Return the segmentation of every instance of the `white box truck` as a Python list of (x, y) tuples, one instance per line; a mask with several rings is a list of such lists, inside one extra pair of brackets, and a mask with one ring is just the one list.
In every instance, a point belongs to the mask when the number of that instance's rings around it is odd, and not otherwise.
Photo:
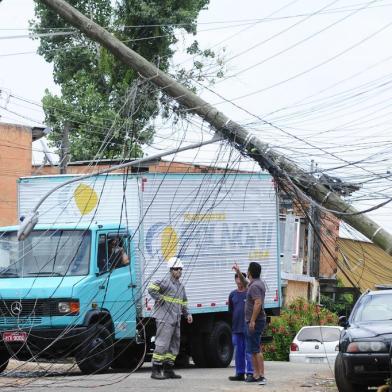
[[(166, 263), (171, 256), (179, 256), (184, 263), (183, 282), (187, 290), (189, 308), (195, 323), (182, 325), (181, 354), (183, 358), (192, 357), (197, 366), (224, 367), (230, 363), (233, 351), (228, 306), (228, 295), (235, 287), (232, 265), (236, 261), (245, 272), (250, 261), (260, 262), (267, 288), (265, 307), (267, 314), (278, 314), (280, 307), (280, 286), (277, 196), (272, 178), (265, 174), (145, 174), (136, 175), (108, 174), (81, 180), (65, 186), (50, 195), (39, 208), (39, 223), (25, 240), (18, 242), (16, 238), (17, 226), (0, 228), (0, 371), (5, 370), (10, 357), (22, 360), (43, 358), (54, 360), (73, 356), (84, 373), (103, 371), (109, 367), (131, 369), (147, 361), (153, 348), (155, 326), (151, 319), (153, 302), (146, 291), (149, 283), (168, 274)], [(19, 180), (19, 214), (26, 217), (41, 197), (56, 186), (74, 177), (69, 175), (25, 177)], [(129, 265), (108, 266), (108, 242), (115, 237), (119, 239), (130, 260)]]

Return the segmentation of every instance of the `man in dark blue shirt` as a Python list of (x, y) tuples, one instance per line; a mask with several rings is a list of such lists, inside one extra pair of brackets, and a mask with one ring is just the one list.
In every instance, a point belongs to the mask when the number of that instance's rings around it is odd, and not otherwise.
[[(253, 371), (251, 354), (247, 354), (245, 349), (246, 345), (245, 326), (245, 306), (247, 291), (237, 273), (235, 276), (235, 281), (238, 289), (232, 291), (229, 296), (229, 311), (232, 316), (232, 338), (235, 349), (235, 355), (236, 375), (228, 377), (230, 381), (245, 381), (245, 364), (246, 366), (246, 370), (247, 378), (253, 378)], [(245, 278), (247, 275), (243, 274)]]

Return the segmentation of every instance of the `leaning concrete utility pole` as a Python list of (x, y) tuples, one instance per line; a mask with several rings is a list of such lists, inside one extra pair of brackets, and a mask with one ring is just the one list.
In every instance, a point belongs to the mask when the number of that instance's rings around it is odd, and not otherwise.
[(106, 30), (82, 14), (63, 0), (38, 0), (45, 4), (60, 15), (65, 21), (78, 29), (91, 39), (99, 43), (125, 64), (132, 68), (192, 112), (200, 116), (225, 137), (258, 162), (262, 168), (268, 170), (272, 176), (282, 178), (289, 181), (321, 206), (326, 208), (360, 232), (389, 254), (392, 255), (392, 237), (389, 233), (367, 216), (360, 213), (337, 194), (318, 182), (316, 178), (303, 170), (297, 165), (271, 149), (269, 145), (250, 133), (243, 127), (230, 119), (214, 107), (192, 92), (128, 47)]

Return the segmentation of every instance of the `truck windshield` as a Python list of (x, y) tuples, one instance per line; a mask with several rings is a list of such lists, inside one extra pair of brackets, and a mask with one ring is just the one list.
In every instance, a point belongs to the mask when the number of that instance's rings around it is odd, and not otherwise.
[(39, 231), (37, 230), (32, 232), (26, 240), (19, 242), (16, 237), (16, 232), (0, 232), (0, 278), (22, 277), (55, 276), (70, 276), (87, 275), (89, 270), (90, 242), (90, 232), (78, 230), (57, 230)]

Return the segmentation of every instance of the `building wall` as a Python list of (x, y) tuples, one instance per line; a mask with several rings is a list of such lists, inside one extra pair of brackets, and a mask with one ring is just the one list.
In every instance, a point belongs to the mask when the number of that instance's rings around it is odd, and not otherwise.
[[(230, 172), (222, 169), (218, 169), (205, 166), (188, 164), (188, 163), (165, 161), (162, 161), (154, 163), (148, 165), (148, 171), (154, 173), (163, 173), (167, 172), (172, 173), (203, 173), (212, 172), (217, 173)], [(67, 174), (84, 174), (99, 170), (103, 170), (114, 165), (113, 164), (87, 165), (69, 165), (67, 168)], [(59, 174), (59, 166), (46, 166), (41, 168), (35, 167), (32, 168), (32, 172), (36, 175), (55, 175)], [(114, 171), (114, 173), (121, 173), (126, 172), (126, 168), (118, 171)]]
[[(309, 268), (312, 276), (312, 271), (314, 271), (314, 276), (325, 278), (335, 278), (337, 271), (337, 259), (338, 257), (337, 242), (339, 234), (339, 228), (340, 220), (332, 214), (324, 212), (319, 212), (315, 224), (318, 229), (318, 235), (314, 233), (313, 246), (313, 256), (309, 254), (308, 243), (309, 227), (309, 220), (307, 216), (309, 207), (308, 201), (293, 201), (283, 194), (284, 201), (289, 204), (289, 208), (295, 216), (303, 222), (306, 228), (303, 237), (300, 237), (300, 241), (304, 241), (298, 245), (303, 247), (303, 271), (294, 271), (297, 273), (302, 273), (306, 274), (308, 267), (307, 263), (313, 259), (315, 265), (311, 264)], [(288, 214), (288, 209), (282, 206), (279, 213), (284, 216)]]
[(0, 123), (0, 216), (0, 226), (16, 224), (18, 220), (17, 217), (17, 179), (22, 176), (31, 175), (32, 149), (32, 139), (31, 128), (12, 124)]
[(303, 298), (308, 301), (309, 291), (309, 283), (307, 282), (288, 280), (287, 282), (287, 286), (285, 287), (284, 298), (284, 305), (286, 306), (298, 298)]
[(339, 235), (339, 219), (333, 215), (328, 213), (321, 213), (320, 220), (320, 228), (321, 248), (320, 252), (319, 275), (320, 277), (329, 278), (335, 277), (337, 272), (337, 266), (338, 250), (337, 243)]

